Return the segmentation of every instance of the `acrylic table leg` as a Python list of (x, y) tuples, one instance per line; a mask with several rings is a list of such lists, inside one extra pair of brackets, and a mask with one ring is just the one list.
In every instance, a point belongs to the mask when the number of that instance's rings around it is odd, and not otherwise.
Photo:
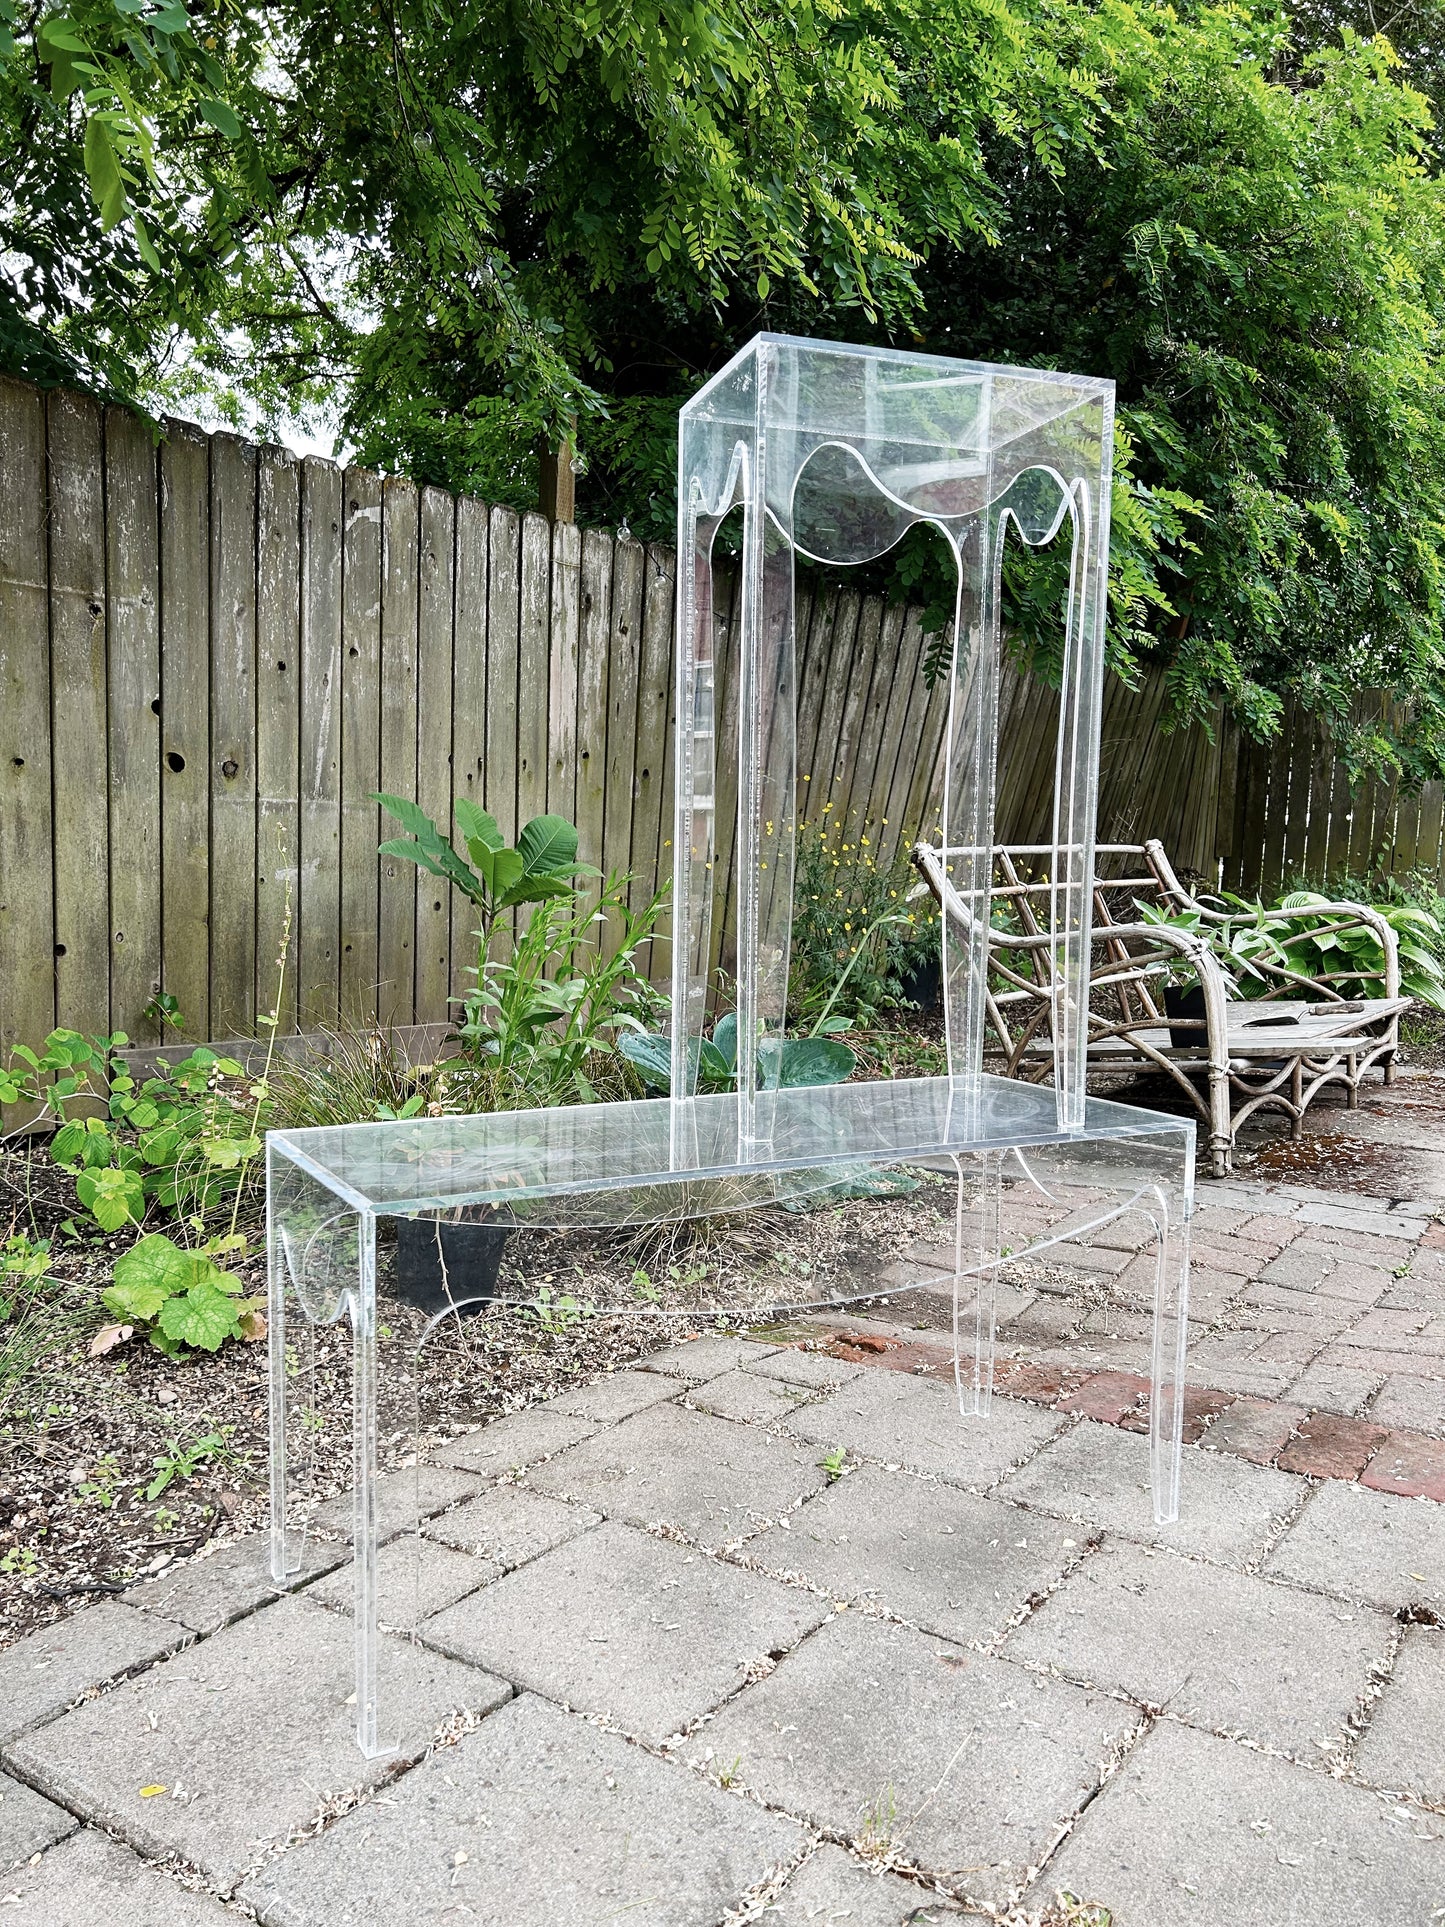
[[(270, 1560), (272, 1577), (279, 1583), (299, 1570), (304, 1556), (304, 1533), (289, 1528), (288, 1484), (293, 1470), (289, 1442), (289, 1424), (293, 1420), (291, 1386), (297, 1352), (296, 1339), (289, 1333), (288, 1306), (296, 1301), (277, 1206), (275, 1153), (267, 1147), (268, 1362), (269, 1366), (270, 1481)], [(298, 1319), (306, 1323), (297, 1304)]]
[[(981, 1187), (980, 1220), (976, 1238), (970, 1235), (965, 1221), (963, 1159), (953, 1159), (957, 1180), (953, 1296), (954, 1365), (960, 1413), (973, 1416), (987, 1416), (991, 1407), (996, 1329), (996, 1289), (1000, 1231), (1001, 1154), (989, 1152), (974, 1160)], [(975, 1312), (971, 1340), (971, 1359), (965, 1372), (960, 1293), (965, 1276), (973, 1279)]]
[(1150, 1422), (1151, 1478), (1155, 1521), (1159, 1524), (1173, 1523), (1179, 1517), (1187, 1325), (1187, 1310), (1190, 1228), (1181, 1211), (1173, 1211), (1161, 1194), (1157, 1203), (1156, 1229), (1158, 1234), (1154, 1307)]
[(357, 1731), (359, 1747), (368, 1759), (394, 1751), (395, 1741), (382, 1738), (378, 1675), (381, 1637), (378, 1624), (376, 1483), (377, 1421), (376, 1232), (374, 1214), (357, 1214), (357, 1280), (350, 1300), (353, 1346), (353, 1548)]

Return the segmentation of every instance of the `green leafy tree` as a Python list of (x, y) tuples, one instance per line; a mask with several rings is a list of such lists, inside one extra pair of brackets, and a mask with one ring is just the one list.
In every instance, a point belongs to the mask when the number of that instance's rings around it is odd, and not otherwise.
[[(1354, 761), (1418, 777), (1445, 766), (1445, 675), (1442, 671), (1441, 212), (1427, 105), (1401, 71), (1428, 83), (1436, 31), (1422, 13), (1397, 18), (1407, 68), (1338, 0), (1285, 13), (1065, 0), (751, 0), (583, 0), (326, 0), (188, 7), (183, 0), (0, 0), (0, 245), (12, 270), (0, 307), (0, 355), (7, 367), (156, 403), (195, 394), (264, 422), (325, 406), (364, 460), (516, 502), (535, 489), (535, 442), (576, 431), (587, 467), (584, 512), (659, 535), (670, 525), (676, 404), (760, 324), (1111, 374), (1121, 395), (1111, 644), (1121, 674), (1147, 655), (1168, 665), (1176, 718), (1210, 715), (1221, 698), (1256, 734), (1276, 729), (1288, 694), (1330, 717)], [(1009, 560), (1010, 627), (1017, 646), (1048, 671), (1057, 627), (1058, 561)], [(1403, 698), (1399, 727), (1361, 726), (1354, 698), (1367, 687)], [(915, 546), (896, 558), (894, 582), (937, 596), (936, 566)]]

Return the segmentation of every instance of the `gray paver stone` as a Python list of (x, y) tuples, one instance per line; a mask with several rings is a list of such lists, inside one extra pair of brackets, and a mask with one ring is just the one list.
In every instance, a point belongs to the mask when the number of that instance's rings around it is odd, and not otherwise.
[(530, 1409), (503, 1417), (437, 1448), (432, 1456), (440, 1464), (488, 1476), (500, 1476), (549, 1456), (592, 1435), (596, 1424), (549, 1408)]
[(189, 1630), (150, 1613), (143, 1613), (113, 1601), (104, 1601), (25, 1637), (0, 1655), (0, 1742), (7, 1741), (40, 1722), (55, 1717), (82, 1693), (159, 1659), (190, 1639)]
[(187, 1890), (103, 1834), (87, 1829), (46, 1853), (35, 1866), (23, 1868), (5, 1879), (4, 1918), (11, 1927), (118, 1927), (118, 1923), (134, 1923), (134, 1927), (238, 1927), (238, 1915), (213, 1897)]
[(1298, 1377), (1319, 1347), (1313, 1340), (1296, 1336), (1265, 1333), (1253, 1329), (1216, 1331), (1191, 1344), (1189, 1352), (1190, 1381), (1222, 1390), (1275, 1399)]
[(715, 1758), (736, 1763), (738, 1782), (770, 1801), (851, 1839), (867, 1834), (875, 1846), (886, 1837), (905, 1857), (966, 1898), (1001, 1904), (1047, 1849), (1057, 1829), (1097, 1784), (1101, 1759), (1138, 1719), (1132, 1708), (1077, 1688), (1029, 1676), (1004, 1662), (944, 1647), (917, 1631), (849, 1612), (824, 1627), (769, 1675), (724, 1708), (703, 1731)]
[(1368, 1601), (1394, 1609), (1420, 1603), (1445, 1613), (1445, 1507), (1429, 1500), (1384, 1494), (1340, 1480), (1329, 1480), (1313, 1491), (1302, 1513), (1269, 1556), (1265, 1569), (1270, 1575), (1298, 1580), (1327, 1592)]
[(659, 1742), (713, 1707), (740, 1684), (749, 1668), (792, 1646), (825, 1617), (826, 1605), (807, 1593), (737, 1569), (626, 1526), (609, 1523), (541, 1557), (428, 1622), (423, 1633), (429, 1644), (583, 1711), (610, 1717), (628, 1731)]
[[(381, 1475), (375, 1482), (375, 1512), (378, 1537), (382, 1539), (414, 1530), (418, 1521), (481, 1491), (484, 1481), (479, 1475), (450, 1467), (427, 1464), (416, 1467), (404, 1467)], [(331, 1533), (349, 1545), (353, 1526), (353, 1495), (347, 1491), (321, 1504), (311, 1516), (314, 1529)]]
[(1302, 1222), (1412, 1242), (1421, 1237), (1428, 1227), (1428, 1220), (1407, 1218), (1383, 1211), (1364, 1211), (1331, 1203), (1321, 1204), (1307, 1203), (1302, 1205), (1297, 1215)]
[(1056, 1668), (1068, 1678), (1123, 1692), (1217, 1731), (1238, 1732), (1315, 1762), (1322, 1758), (1321, 1741), (1343, 1745), (1349, 1720), (1365, 1691), (1371, 1666), (1382, 1661), (1389, 1650), (1391, 1622), (1380, 1613), (1361, 1611), (1258, 1578), (1121, 1543), (1105, 1545), (1014, 1632), (1005, 1649), (1008, 1656)]
[(996, 1401), (989, 1419), (960, 1416), (952, 1386), (916, 1376), (872, 1368), (830, 1396), (804, 1407), (787, 1422), (791, 1434), (827, 1446), (843, 1445), (863, 1457), (933, 1473), (963, 1486), (990, 1486), (1057, 1432), (1064, 1421), (1054, 1414), (1014, 1401)]
[[(30, 1781), (83, 1816), (111, 1828), (145, 1852), (178, 1852), (223, 1888), (235, 1880), (268, 1842), (311, 1820), (326, 1797), (391, 1775), (399, 1756), (367, 1761), (357, 1748), (351, 1695), (354, 1636), (347, 1620), (293, 1596), (223, 1630), (164, 1664), (14, 1743), (8, 1752)], [(456, 1709), (484, 1712), (511, 1696), (505, 1683), (385, 1636), (382, 1669), (384, 1708), (400, 1731), (400, 1759), (419, 1755), (437, 1724)], [(169, 1796), (140, 1797), (142, 1787), (166, 1786)]]
[(718, 1335), (711, 1335), (678, 1344), (638, 1362), (641, 1369), (660, 1373), (696, 1384), (765, 1360), (776, 1353), (778, 1348), (764, 1342)]
[(753, 1373), (737, 1370), (690, 1389), (685, 1401), (696, 1408), (733, 1421), (769, 1424), (797, 1409), (803, 1395), (800, 1389)]
[[(1340, 1207), (1341, 1191), (1284, 1182), (1276, 1187), (1276, 1196), (1297, 1201), (1302, 1204), (1320, 1204), (1332, 1207)], [(1353, 1191), (1349, 1193), (1349, 1209), (1371, 1215), (1391, 1210), (1391, 1200)]]
[(265, 1868), (242, 1894), (269, 1927), (487, 1927), (588, 1927), (604, 1921), (650, 1927), (712, 1927), (743, 1892), (798, 1853), (803, 1842), (798, 1827), (526, 1694), (405, 1777), (383, 1805), (365, 1806)]
[(1417, 1430), (1438, 1438), (1445, 1437), (1445, 1378), (1425, 1378), (1406, 1373), (1396, 1373), (1387, 1377), (1367, 1415), (1374, 1423)]
[(1326, 1245), (1302, 1237), (1286, 1248), (1259, 1271), (1261, 1281), (1310, 1293), (1323, 1283), (1335, 1269), (1343, 1254), (1338, 1247)]
[(562, 1413), (608, 1423), (622, 1420), (676, 1394), (679, 1388), (663, 1374), (638, 1370), (605, 1374), (585, 1386), (556, 1395), (549, 1403)]
[(867, 1465), (844, 1478), (796, 1515), (788, 1527), (776, 1528), (745, 1548), (748, 1561), (769, 1571), (799, 1573), (840, 1600), (869, 1600), (929, 1631), (954, 1640), (985, 1639), (998, 1633), (1030, 1596), (1053, 1583), (1077, 1554), (1076, 1529), (946, 1485)]
[[(502, 1566), (409, 1533), (387, 1543), (377, 1554), (377, 1582), (379, 1617), (384, 1626), (411, 1631), (426, 1616), (441, 1610), (500, 1576)], [(306, 1599), (349, 1613), (353, 1604), (355, 1573), (349, 1562), (307, 1589)]]
[(0, 1870), (8, 1869), (53, 1845), (74, 1831), (79, 1824), (72, 1815), (8, 1775), (0, 1774)]
[(1261, 1548), (1274, 1522), (1297, 1504), (1301, 1487), (1293, 1475), (1225, 1454), (1185, 1448), (1179, 1522), (1159, 1527), (1153, 1520), (1149, 1481), (1149, 1443), (1146, 1437), (1085, 1419), (1002, 1485), (999, 1496), (1095, 1524), (1135, 1540), (1164, 1543), (1226, 1562), (1243, 1563)]
[(750, 1426), (740, 1426), (679, 1405), (665, 1405), (636, 1416), (557, 1457), (529, 1474), (529, 1483), (539, 1489), (582, 1502), (606, 1514), (644, 1525), (664, 1523), (712, 1550), (744, 1539), (825, 1485), (816, 1451)]
[(805, 1389), (825, 1389), (835, 1387), (857, 1377), (864, 1368), (815, 1352), (806, 1352), (791, 1346), (754, 1363), (750, 1362), (743, 1368), (754, 1374), (777, 1379)]
[(124, 1603), (162, 1616), (201, 1634), (210, 1634), (263, 1605), (271, 1603), (282, 1594), (334, 1569), (345, 1557), (345, 1548), (309, 1537), (305, 1540), (300, 1568), (280, 1585), (271, 1576), (269, 1534), (258, 1533), (179, 1564), (125, 1593)]
[(958, 1927), (981, 1919), (936, 1896), (925, 1886), (866, 1866), (841, 1848), (823, 1843), (788, 1883), (781, 1897), (765, 1909), (759, 1919), (769, 1927), (888, 1927), (933, 1927), (933, 1922)]
[(1350, 1416), (1360, 1413), (1380, 1382), (1380, 1373), (1360, 1366), (1340, 1362), (1341, 1353), (1335, 1351), (1306, 1367), (1288, 1386), (1289, 1401), (1294, 1405)]
[(1113, 1927), (1360, 1927), (1428, 1927), (1445, 1887), (1445, 1845), (1439, 1825), (1426, 1816), (1410, 1814), (1402, 1827), (1377, 1795), (1285, 1761), (1171, 1722), (1162, 1722), (1147, 1736), (1096, 1801), (1037, 1884), (1039, 1903), (1059, 1888), (1109, 1909)]
[(1356, 1771), (1376, 1785), (1410, 1792), (1436, 1805), (1445, 1805), (1445, 1631), (1421, 1626), (1407, 1626), (1389, 1684), (1375, 1708), (1356, 1755)]
[(516, 1484), (496, 1485), (435, 1521), (428, 1529), (431, 1535), (467, 1553), (475, 1554), (508, 1572), (599, 1523), (601, 1514)]

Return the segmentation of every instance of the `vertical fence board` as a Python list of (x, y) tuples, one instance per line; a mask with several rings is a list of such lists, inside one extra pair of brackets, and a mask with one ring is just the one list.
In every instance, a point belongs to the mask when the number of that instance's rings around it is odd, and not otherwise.
[[(454, 607), (455, 512), (452, 495), (435, 488), (426, 488), (421, 498), (418, 633), (417, 797), (445, 836), (452, 836), (453, 767), (452, 666)], [(440, 880), (418, 871), (415, 948), (416, 962), (416, 1022), (437, 1023), (448, 1018), (451, 968), (449, 889)]]
[(526, 822), (549, 809), (549, 706), (551, 625), (552, 528), (544, 517), (530, 512), (522, 518), (520, 554), (516, 692), (507, 723), (515, 732), (516, 798), (514, 828), (517, 833)]
[[(607, 778), (609, 703), (609, 647), (612, 640), (611, 605), (613, 542), (609, 535), (590, 529), (583, 533), (580, 564), (577, 678), (576, 736), (573, 762), (575, 773), (575, 819), (579, 832), (579, 850), (584, 860), (599, 867), (603, 865)], [(596, 897), (595, 885), (587, 890), (589, 900)]]
[(497, 821), (504, 840), (514, 846), (518, 820), (519, 758), (520, 750), (518, 685), (521, 609), (522, 522), (514, 510), (492, 509), (489, 520), (488, 596), (487, 613), (486, 767), (484, 804)]
[(106, 602), (108, 629), (108, 686), (111, 1023), (139, 1042), (157, 1037), (155, 1022), (142, 1015), (161, 980), (159, 549), (156, 451), (149, 425), (129, 410), (113, 408), (106, 415)]
[(875, 784), (882, 744), (894, 699), (904, 694), (899, 688), (900, 653), (905, 613), (901, 606), (883, 608), (877, 645), (875, 649), (871, 685), (867, 693), (856, 748), (848, 775), (846, 808), (850, 836), (855, 842), (867, 835), (876, 859), (877, 837), (871, 834), (881, 814), (876, 805)]
[[(654, 876), (659, 886), (672, 882), (671, 818), (673, 797), (670, 779), (673, 762), (671, 727), (673, 622), (675, 599), (673, 551), (649, 547), (645, 553), (637, 717), (636, 796), (632, 841), (632, 863), (638, 879), (632, 897), (634, 908), (647, 899)], [(671, 939), (665, 936), (652, 945), (651, 977), (654, 983), (665, 982), (670, 969)], [(664, 917), (663, 932), (670, 931), (671, 917)]]
[(801, 791), (800, 808), (803, 821), (812, 821), (826, 799), (825, 786), (819, 781), (815, 767), (819, 724), (828, 682), (839, 594), (836, 588), (828, 584), (813, 593), (811, 617), (802, 653), (797, 712), (797, 764)]
[[(458, 498), (456, 506), (456, 544), (452, 676), (453, 782), (455, 797), (492, 810), (487, 753), (488, 683), (493, 667), (489, 651), (488, 616), (489, 526), (486, 506), (467, 498)], [(460, 891), (452, 891), (450, 939), (450, 994), (454, 998), (464, 997), (473, 986), (467, 967), (476, 965), (476, 910)], [(509, 727), (507, 738), (515, 749), (515, 738)]]
[(245, 1035), (253, 1029), (256, 968), (255, 877), (256, 867), (255, 661), (256, 533), (256, 458), (255, 449), (227, 435), (212, 439), (210, 555), (211, 609), (211, 832), (210, 907), (212, 1025), (221, 1037)]
[(257, 472), (257, 962), (256, 1007), (259, 1014), (274, 1014), (278, 1033), (297, 1029), (297, 907), (299, 875), (301, 626), (300, 467), (284, 449), (262, 449)]
[(890, 810), (907, 718), (911, 708), (915, 682), (922, 682), (921, 648), (922, 638), (920, 611), (914, 608), (908, 610), (901, 629), (893, 686), (888, 699), (886, 724), (880, 744), (870, 806), (875, 820), (875, 838), (879, 863), (886, 867), (898, 853), (900, 828)]
[(209, 811), (209, 446), (196, 430), (171, 422), (160, 451), (161, 701), (162, 975), (165, 989), (177, 999), (188, 1037), (199, 1042), (216, 1034), (211, 1025), (209, 954), (210, 872)]
[(105, 755), (107, 674), (106, 653), (104, 468), (101, 412), (95, 402), (60, 390), (49, 397), (50, 515), (51, 732), (53, 746), (55, 966), (59, 1021), (66, 1026), (104, 1035), (109, 1027), (109, 880), (105, 829), (97, 824), (96, 802)]
[[(383, 486), (381, 758), (381, 791), (415, 801), (417, 776), (417, 682), (418, 557), (420, 534), (419, 492), (409, 483), (388, 479)], [(380, 859), (378, 1014), (383, 1022), (410, 1023), (415, 1009), (415, 930), (418, 871), (406, 857), (386, 855)], [(387, 840), (406, 835), (401, 825), (387, 815), (380, 826)]]
[(582, 533), (574, 524), (553, 525), (551, 548), (550, 645), (548, 704), (548, 744), (547, 811), (575, 822), (577, 794), (578, 688), (581, 600), (580, 588)]
[(340, 838), (339, 923), (340, 1011), (350, 1021), (365, 1022), (377, 1014), (379, 960), (381, 812), (372, 798), (381, 788), (381, 694), (384, 678), (381, 641), (382, 603), (382, 481), (378, 475), (355, 468), (343, 473)]
[(611, 594), (611, 618), (605, 647), (608, 661), (607, 718), (601, 745), (601, 759), (605, 765), (605, 800), (602, 851), (599, 860), (605, 871), (629, 873), (634, 867), (633, 833), (639, 795), (639, 759), (638, 716), (643, 630), (644, 551), (639, 542), (620, 538), (615, 545)]
[(300, 537), (302, 596), (300, 722), (301, 805), (298, 922), (298, 1001), (302, 1029), (335, 1024), (339, 1018), (340, 855), (341, 777), (342, 524), (343, 502), (341, 473), (327, 463), (310, 457), (302, 465)]
[(34, 1047), (55, 1024), (55, 1012), (46, 451), (44, 407), (38, 394), (27, 386), (0, 377), (0, 471), (6, 482), (0, 521), (0, 1051), (22, 1042)]
[(919, 641), (919, 666), (908, 692), (908, 698), (902, 721), (900, 747), (893, 779), (886, 801), (885, 811), (898, 846), (917, 835), (920, 825), (910, 819), (909, 808), (914, 776), (924, 752), (924, 734), (934, 695), (923, 674), (923, 667), (933, 638), (922, 634)]

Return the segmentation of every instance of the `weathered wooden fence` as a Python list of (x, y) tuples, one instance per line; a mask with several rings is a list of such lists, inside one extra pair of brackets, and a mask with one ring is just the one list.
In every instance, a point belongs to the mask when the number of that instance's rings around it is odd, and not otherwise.
[[(371, 793), (402, 792), (444, 823), (462, 795), (483, 802), (507, 832), (546, 808), (578, 821), (585, 855), (637, 874), (640, 894), (670, 869), (673, 552), (173, 424), (159, 442), (145, 422), (71, 394), (0, 381), (0, 1040), (37, 1040), (55, 1023), (154, 1038), (143, 1010), (159, 986), (178, 998), (190, 1037), (240, 1035), (274, 1005), (284, 939), (283, 1029), (372, 1016), (404, 1023), (441, 1021), (473, 955), (469, 912), (407, 863), (377, 857), (384, 826)], [(1110, 841), (1160, 834), (1184, 866), (1247, 888), (1293, 869), (1364, 863), (1386, 851), (1438, 868), (1442, 811), (1438, 785), (1404, 808), (1383, 788), (1352, 796), (1318, 735), (1297, 718), (1271, 748), (1242, 747), (1230, 731), (1161, 734), (1162, 677), (1109, 687), (1099, 832)], [(925, 685), (918, 613), (826, 586), (800, 604), (800, 761), (804, 815), (872, 821), (884, 850), (932, 816), (943, 722), (943, 690)], [(1005, 675), (999, 838), (1028, 841), (1047, 833), (1056, 702), (1049, 692), (1012, 672)], [(718, 805), (726, 813), (734, 772), (723, 764)], [(721, 728), (727, 741), (732, 691), (723, 682)]]

